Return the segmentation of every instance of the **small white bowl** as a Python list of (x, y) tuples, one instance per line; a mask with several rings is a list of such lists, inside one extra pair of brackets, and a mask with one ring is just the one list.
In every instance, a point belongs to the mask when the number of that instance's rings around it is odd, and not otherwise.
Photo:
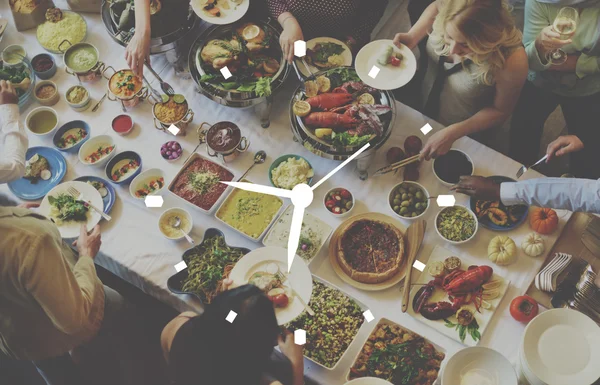
[(193, 223), (191, 215), (185, 210), (181, 208), (172, 208), (167, 210), (161, 214), (158, 222), (158, 226), (160, 233), (168, 239), (173, 240), (179, 240), (185, 237), (182, 231), (178, 232), (182, 235), (175, 237), (171, 237), (164, 233), (160, 227), (160, 223), (165, 219), (167, 215), (174, 214), (178, 215), (181, 219), (186, 218), (190, 225), (188, 230), (185, 234), (189, 234), (193, 227)]
[[(56, 130), (58, 126), (59, 120), (57, 112), (53, 108), (44, 106), (42, 107), (38, 107), (33, 109), (26, 117), (25, 121), (25, 125), (29, 133), (41, 137), (53, 135), (54, 131)], [(37, 133), (31, 130), (29, 125), (30, 121), (33, 116), (42, 111), (49, 111), (55, 115), (56, 119), (56, 123), (52, 129), (45, 133)]]
[[(52, 106), (56, 104), (59, 100), (60, 96), (59, 94), (57, 85), (53, 81), (47, 80), (43, 80), (35, 84), (33, 92), (34, 97), (41, 105), (46, 106)], [(49, 98), (41, 99), (37, 94), (38, 90), (42, 87), (47, 85), (51, 85), (54, 89), (54, 93)]]
[[(402, 219), (411, 220), (415, 220), (422, 217), (428, 210), (431, 203), (429, 199), (430, 195), (427, 189), (422, 185), (416, 182), (409, 181), (405, 181), (398, 184), (391, 189), (388, 198), (389, 207), (396, 216)], [(425, 210), (419, 215), (415, 217), (407, 217), (399, 214), (393, 210), (393, 196), (396, 190), (404, 185), (404, 186), (408, 185), (408, 186), (412, 185), (418, 188), (423, 191), (427, 199), (426, 200), (427, 206)]]
[(18, 58), (22, 56), (26, 58), (27, 57), (27, 53), (24, 47), (20, 45), (16, 44), (14, 44), (7, 46), (2, 52), (1, 57), (4, 64), (8, 67), (12, 67), (21, 64), (22, 60), (19, 60), (15, 63), (11, 63), (5, 60), (8, 58), (10, 58), (11, 54), (15, 53), (19, 56), (15, 56)]
[[(478, 229), (478, 223), (477, 218), (473, 212), (468, 208), (464, 206), (460, 205), (453, 205), (455, 206), (445, 207), (440, 210), (436, 216), (434, 224), (437, 234), (444, 240), (449, 243), (456, 245), (460, 245), (468, 242), (474, 238), (477, 233)], [(475, 229), (472, 235), (467, 239), (463, 241), (453, 241), (446, 238), (442, 235), (438, 228), (437, 224), (440, 216), (443, 211), (453, 208), (459, 207), (462, 208), (468, 211), (468, 212), (473, 219), (475, 224)]]
[[(81, 146), (78, 153), (78, 157), (80, 162), (85, 165), (92, 166), (104, 166), (116, 153), (117, 148), (112, 137), (108, 135), (99, 135), (88, 140)], [(115, 146), (110, 154), (95, 163), (90, 163), (84, 160), (87, 156), (95, 151), (100, 145), (105, 146)]]
[(135, 177), (132, 181), (129, 186), (129, 191), (131, 195), (134, 199), (141, 200), (145, 200), (146, 197), (139, 197), (135, 195), (136, 190), (137, 190), (141, 187), (140, 185), (144, 184), (154, 179), (163, 178), (163, 186), (159, 189), (147, 195), (156, 195), (165, 188), (165, 176), (163, 171), (157, 168), (152, 168), (141, 173)]
[[(326, 210), (332, 215), (337, 218), (340, 218), (348, 216), (353, 210), (356, 205), (356, 201), (355, 196), (349, 189), (341, 187), (337, 187), (328, 191), (325, 195), (323, 199), (323, 203)], [(339, 214), (333, 213), (326, 205), (327, 197), (330, 193), (342, 189), (349, 191), (351, 195), (352, 199), (352, 206), (347, 212)]]
[[(81, 85), (76, 85), (69, 87), (66, 93), (65, 94), (65, 101), (66, 99), (68, 105), (74, 110), (78, 112), (82, 112), (88, 109), (91, 103), (91, 101), (90, 94), (88, 89)], [(87, 94), (86, 96), (81, 102), (77, 103), (73, 103), (68, 100), (68, 97), (69, 93), (76, 87), (80, 87), (84, 89), (85, 90)]]
[[(469, 376), (471, 372), (473, 376), (479, 376), (484, 378), (489, 377), (492, 383), (499, 385), (518, 385), (518, 379), (515, 370), (509, 360), (497, 351), (489, 348), (476, 346), (463, 349), (451, 356), (442, 371), (441, 380), (441, 385), (453, 385), (462, 384), (465, 376)], [(468, 382), (472, 384), (478, 382)]]
[[(448, 187), (451, 187), (455, 184), (447, 182), (441, 179), (437, 174), (435, 170), (435, 164), (440, 158), (438, 157), (431, 162), (432, 166), (432, 169), (433, 173), (439, 182)], [(461, 153), (464, 154), (471, 164), (472, 166), (472, 171), (470, 175), (474, 175), (475, 169), (475, 165), (471, 157), (465, 152), (461, 150), (455, 148), (451, 148), (450, 151), (456, 151)]]

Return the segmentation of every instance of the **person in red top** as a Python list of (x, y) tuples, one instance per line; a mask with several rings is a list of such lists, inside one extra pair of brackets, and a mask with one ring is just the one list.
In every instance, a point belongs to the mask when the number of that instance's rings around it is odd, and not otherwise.
[(316, 37), (333, 37), (345, 42), (353, 51), (370, 41), (370, 34), (381, 18), (389, 1), (386, 0), (266, 0), (267, 6), (271, 16), (277, 19), (283, 29), (280, 39), (280, 43), (284, 54), (290, 63), (294, 56), (294, 42), (298, 40), (309, 40)]

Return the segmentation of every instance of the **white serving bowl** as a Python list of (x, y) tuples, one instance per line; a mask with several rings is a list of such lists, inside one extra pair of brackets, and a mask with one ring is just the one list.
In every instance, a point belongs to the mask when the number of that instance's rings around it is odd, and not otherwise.
[(129, 191), (131, 195), (134, 199), (141, 200), (145, 200), (145, 197), (136, 197), (135, 192), (140, 188), (142, 184), (146, 183), (152, 179), (156, 179), (162, 176), (163, 180), (163, 186), (159, 189), (147, 195), (155, 195), (161, 192), (166, 186), (165, 179), (165, 175), (163, 171), (157, 168), (152, 168), (141, 173), (135, 177), (132, 181), (129, 186)]
[(345, 385), (392, 385), (391, 383), (385, 380), (379, 378), (371, 377), (363, 377), (361, 378), (357, 378), (346, 383)]
[[(99, 166), (104, 167), (106, 164), (116, 153), (117, 148), (112, 137), (108, 135), (100, 135), (89, 139), (81, 146), (78, 153), (78, 157), (80, 162), (85, 165), (92, 166)], [(108, 146), (115, 146), (110, 154), (95, 163), (90, 163), (84, 160), (86, 157), (97, 149), (99, 145)]]
[[(429, 208), (430, 204), (430, 195), (427, 189), (422, 185), (416, 182), (409, 181), (405, 181), (398, 184), (393, 187), (390, 191), (388, 198), (388, 203), (390, 208), (394, 215), (402, 219), (409, 220), (415, 220), (423, 217)], [(404, 216), (399, 214), (393, 210), (393, 200), (396, 190), (402, 186), (414, 186), (423, 191), (427, 199), (427, 206), (425, 210), (419, 215), (415, 217), (410, 217)]]
[[(465, 382), (474, 384), (481, 383), (487, 383), (483, 379), (489, 379), (493, 384), (500, 385), (518, 385), (518, 380), (516, 372), (509, 360), (495, 350), (489, 348), (476, 346), (463, 349), (450, 357), (443, 369), (441, 377), (441, 385), (458, 385), (464, 383), (464, 376), (474, 376), (472, 382)], [(481, 380), (478, 382), (474, 380), (478, 375)]]
[[(346, 188), (341, 187), (337, 187), (330, 190), (324, 195), (323, 200), (323, 204), (328, 213), (337, 218), (341, 218), (346, 217), (351, 213), (356, 205), (356, 199), (354, 193), (348, 189)], [(347, 212), (338, 214), (332, 212), (326, 205), (327, 196), (331, 193), (341, 189), (347, 190), (351, 195), (352, 199), (352, 206)]]
[[(32, 109), (25, 119), (25, 125), (29, 133), (36, 136), (43, 137), (47, 136), (51, 136), (57, 128), (59, 124), (59, 118), (57, 112), (53, 108), (45, 106), (41, 106), (43, 107), (39, 107)], [(36, 114), (42, 111), (49, 111), (55, 115), (56, 119), (56, 123), (52, 129), (45, 133), (37, 133), (31, 130), (29, 126), (31, 118)]]
[(158, 224), (158, 228), (160, 233), (166, 238), (172, 240), (179, 240), (184, 238), (183, 232), (180, 232), (181, 235), (177, 237), (169, 237), (161, 230), (160, 225), (161, 221), (168, 215), (173, 213), (178, 215), (181, 219), (185, 217), (190, 224), (190, 229), (186, 233), (186, 235), (190, 233), (193, 227), (193, 223), (192, 216), (185, 210), (181, 208), (171, 208), (162, 213), (159, 219)]
[[(478, 229), (478, 223), (476, 215), (468, 208), (464, 206), (460, 205), (453, 205), (455, 206), (445, 207), (440, 210), (436, 216), (434, 224), (437, 233), (442, 239), (451, 244), (460, 245), (468, 242), (474, 238), (477, 233)], [(475, 229), (471, 237), (463, 241), (453, 241), (446, 238), (442, 235), (437, 226), (438, 220), (442, 212), (453, 207), (460, 207), (466, 209), (469, 213), (473, 219), (475, 224)]]

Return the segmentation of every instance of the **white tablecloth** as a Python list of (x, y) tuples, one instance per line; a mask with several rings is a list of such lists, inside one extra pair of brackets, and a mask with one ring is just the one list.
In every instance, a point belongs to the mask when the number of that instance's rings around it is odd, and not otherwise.
[[(145, 292), (180, 310), (200, 309), (200, 304), (191, 297), (170, 294), (166, 284), (182, 254), (189, 246), (185, 241), (173, 242), (164, 238), (158, 230), (157, 219), (166, 208), (182, 206), (192, 213), (194, 222), (192, 237), (199, 242), (206, 228), (215, 227), (224, 230), (228, 244), (253, 248), (260, 246), (218, 223), (214, 217), (208, 216), (181, 202), (168, 192), (164, 194), (164, 207), (150, 209), (131, 197), (127, 186), (116, 186), (118, 199), (111, 213), (113, 221), (101, 223), (103, 243), (97, 263), (140, 288)], [(228, 166), (240, 174), (252, 163), (253, 153), (265, 149), (269, 156), (266, 163), (256, 167), (247, 177), (254, 182), (268, 184), (268, 166), (278, 155), (295, 153), (306, 157), (316, 170), (316, 181), (339, 163), (315, 156), (293, 140), (287, 109), (291, 93), (298, 83), (291, 75), (286, 85), (275, 97), (271, 127), (265, 130), (251, 110), (236, 110), (217, 105), (195, 92), (194, 81), (177, 79), (163, 58), (153, 58), (153, 65), (178, 93), (184, 94), (195, 112), (194, 128), (204, 121), (212, 123), (227, 120), (237, 123), (251, 142), (249, 151)], [(62, 100), (53, 107), (59, 112), (61, 124), (74, 119), (84, 119), (90, 124), (92, 136), (108, 133), (114, 137), (119, 151), (134, 150), (143, 156), (143, 169), (163, 168), (168, 184), (198, 142), (193, 130), (185, 137), (178, 139), (184, 147), (184, 157), (176, 163), (168, 163), (159, 156), (160, 145), (174, 137), (154, 129), (150, 105), (146, 102), (132, 110), (136, 125), (130, 136), (122, 137), (111, 132), (110, 121), (121, 112), (119, 103), (106, 100), (97, 112), (78, 113), (70, 109), (63, 97), (68, 87), (77, 83), (75, 78), (65, 73), (61, 56), (55, 56), (60, 68), (53, 79), (58, 85)], [(452, 353), (463, 346), (400, 311), (401, 297), (398, 286), (381, 292), (364, 292), (346, 284), (338, 278), (329, 263), (325, 247), (310, 266), (313, 273), (339, 286), (344, 291), (365, 303), (377, 319), (363, 328), (335, 371), (329, 371), (307, 362), (306, 374), (321, 383), (331, 385), (343, 384), (351, 364), (377, 320), (386, 317), (432, 340)], [(512, 282), (480, 344), (496, 349), (514, 362), (524, 326), (512, 319), (508, 311), (510, 300), (524, 292), (541, 266), (544, 257), (530, 258), (520, 251), (517, 263), (506, 267), (494, 266), (494, 270)], [(354, 213), (378, 212), (392, 214), (387, 203), (388, 192), (401, 179), (392, 175), (360, 181), (351, 165), (337, 174), (316, 191), (314, 203), (307, 209), (336, 228), (342, 222), (327, 212), (321, 203), (328, 188), (344, 186), (350, 189), (358, 200)], [(433, 229), (433, 219), (438, 210), (433, 203), (424, 218), (428, 221), (428, 228), (418, 259), (425, 262), (435, 245), (441, 245), (459, 256), (467, 255), (483, 264), (487, 263), (487, 243), (496, 234), (481, 228), (474, 240), (462, 247), (454, 247), (442, 241)], [(468, 138), (455, 142), (455, 147), (465, 150), (475, 161), (476, 174), (513, 176), (519, 166), (516, 162)], [(392, 136), (376, 157), (370, 173), (385, 164), (385, 151), (392, 146), (402, 146), (407, 135), (423, 135), (418, 131), (428, 120), (422, 114), (397, 103), (397, 115)], [(123, 49), (108, 37), (98, 15), (84, 14), (89, 26), (88, 40), (98, 47), (103, 61), (117, 69), (125, 68)], [(11, 22), (1, 47), (16, 43), (24, 45), (30, 58), (42, 51), (35, 38), (35, 29), (17, 34)], [(105, 177), (103, 169), (82, 165), (75, 154), (66, 154), (69, 169), (64, 180), (71, 180), (84, 174)], [(420, 166), (420, 181), (433, 196), (449, 192), (435, 179), (429, 162)], [(101, 81), (87, 86), (96, 101), (104, 94), (107, 82)], [(546, 249), (550, 250), (568, 218), (568, 214), (560, 220), (559, 230), (546, 238)], [(522, 239), (531, 230), (525, 225), (508, 233), (520, 245)], [(30, 146), (44, 145), (52, 147), (51, 138), (30, 137)], [(0, 4), (0, 13), (10, 18), (7, 1)], [(457, 203), (468, 204), (466, 196), (457, 196)], [(5, 186), (0, 186), (0, 192), (11, 194)], [(537, 173), (529, 172), (525, 178), (538, 177)], [(430, 122), (435, 129), (440, 129), (440, 124)], [(198, 151), (206, 153), (203, 145)], [(146, 78), (154, 79), (148, 72)], [(35, 102), (23, 114), (35, 106)]]

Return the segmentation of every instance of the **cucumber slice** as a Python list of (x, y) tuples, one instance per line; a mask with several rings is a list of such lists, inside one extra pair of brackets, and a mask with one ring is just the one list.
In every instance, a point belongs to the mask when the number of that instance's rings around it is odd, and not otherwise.
[(108, 190), (104, 187), (100, 187), (97, 191), (99, 192), (102, 198), (106, 197), (108, 194)]
[(38, 154), (37, 153), (35, 154), (29, 159), (29, 163), (33, 163), (37, 162), (40, 158)]
[(50, 179), (52, 175), (50, 171), (48, 170), (42, 170), (40, 174), (41, 179), (45, 180), (49, 180)]

